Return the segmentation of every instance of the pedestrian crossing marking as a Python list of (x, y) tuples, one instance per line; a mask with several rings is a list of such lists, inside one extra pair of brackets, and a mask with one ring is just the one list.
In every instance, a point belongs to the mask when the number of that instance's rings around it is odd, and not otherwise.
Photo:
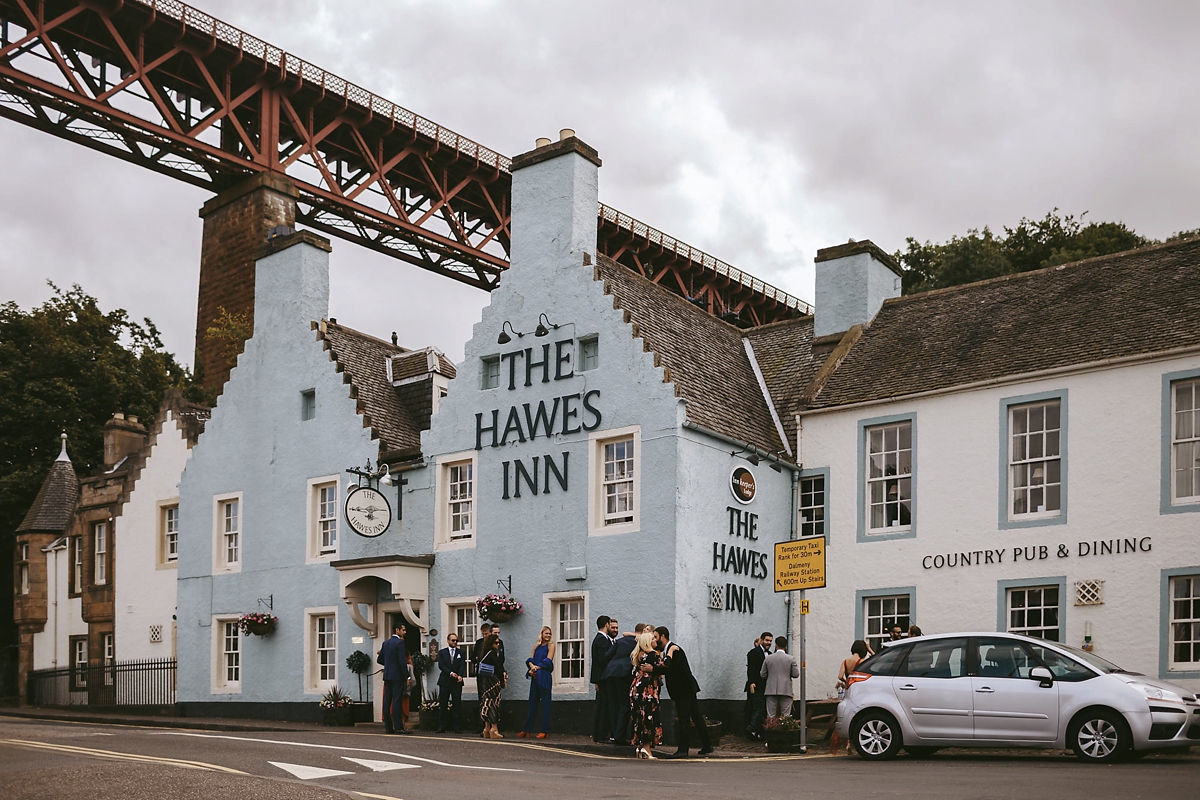
[(362, 759), (343, 756), (344, 759), (378, 772), (405, 769), (413, 769), (420, 768), (420, 765), (378, 760)]
[(352, 775), (356, 773), (348, 771), (337, 770), (279, 762), (269, 761), (268, 763), (290, 773), (297, 778), (304, 780), (310, 780), (320, 778), (326, 778), (347, 775)]

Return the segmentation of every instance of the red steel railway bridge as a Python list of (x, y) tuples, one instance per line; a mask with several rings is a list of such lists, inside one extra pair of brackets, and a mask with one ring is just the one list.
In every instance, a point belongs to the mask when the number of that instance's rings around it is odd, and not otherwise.
[[(0, 116), (215, 192), (200, 212), (204, 220), (198, 305), (196, 366), (208, 385), (220, 388), (228, 374), (215, 344), (202, 335), (221, 309), (252, 314), (254, 253), (272, 227), (299, 223), (485, 290), (495, 287), (508, 262), (510, 159), (185, 4), (171, 0), (0, 0)], [(751, 326), (812, 313), (807, 303), (601, 203), (597, 214), (599, 252), (737, 325)]]

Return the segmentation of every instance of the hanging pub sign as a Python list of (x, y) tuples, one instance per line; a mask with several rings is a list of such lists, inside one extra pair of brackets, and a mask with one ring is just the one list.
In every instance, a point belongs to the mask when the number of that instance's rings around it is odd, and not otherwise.
[(351, 529), (359, 535), (370, 538), (380, 536), (391, 525), (392, 511), (386, 497), (373, 488), (360, 486), (353, 489), (347, 494), (344, 509), (346, 519)]
[(748, 469), (739, 465), (732, 472), (730, 478), (730, 490), (737, 501), (743, 504), (748, 504), (754, 499), (756, 491), (756, 484), (754, 474)]

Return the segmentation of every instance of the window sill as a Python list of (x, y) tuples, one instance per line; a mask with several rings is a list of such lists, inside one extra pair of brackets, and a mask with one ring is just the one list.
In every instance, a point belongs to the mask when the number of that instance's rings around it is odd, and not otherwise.
[(885, 541), (899, 539), (915, 538), (916, 535), (914, 526), (909, 525), (870, 530), (859, 533), (858, 542), (864, 542)]
[(178, 565), (178, 561), (176, 559), (175, 561), (161, 562), (156, 565), (156, 569), (161, 570), (172, 570), (177, 569)]
[(636, 519), (629, 522), (591, 528), (589, 531), (589, 536), (601, 536), (631, 533), (640, 531), (640, 522)]
[(234, 686), (215, 686), (211, 688), (211, 694), (217, 695), (226, 694), (240, 694), (242, 690), (240, 685)]
[(1024, 515), (1019, 518), (1001, 520), (998, 527), (1002, 530), (1031, 528), (1066, 524), (1067, 520), (1065, 512), (1061, 511), (1053, 514), (1035, 515)]
[(436, 542), (434, 546), (435, 551), (446, 551), (468, 549), (473, 549), (476, 545), (476, 540), (473, 535), (471, 538)]
[(338, 560), (339, 554), (337, 552), (315, 555), (309, 554), (306, 559), (306, 564), (316, 564), (327, 563)]

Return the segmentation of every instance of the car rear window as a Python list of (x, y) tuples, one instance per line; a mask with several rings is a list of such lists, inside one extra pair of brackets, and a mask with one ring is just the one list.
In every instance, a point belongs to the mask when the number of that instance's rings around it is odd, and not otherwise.
[(907, 645), (890, 647), (860, 663), (855, 669), (855, 671), (872, 675), (887, 676), (894, 676), (909, 648)]

